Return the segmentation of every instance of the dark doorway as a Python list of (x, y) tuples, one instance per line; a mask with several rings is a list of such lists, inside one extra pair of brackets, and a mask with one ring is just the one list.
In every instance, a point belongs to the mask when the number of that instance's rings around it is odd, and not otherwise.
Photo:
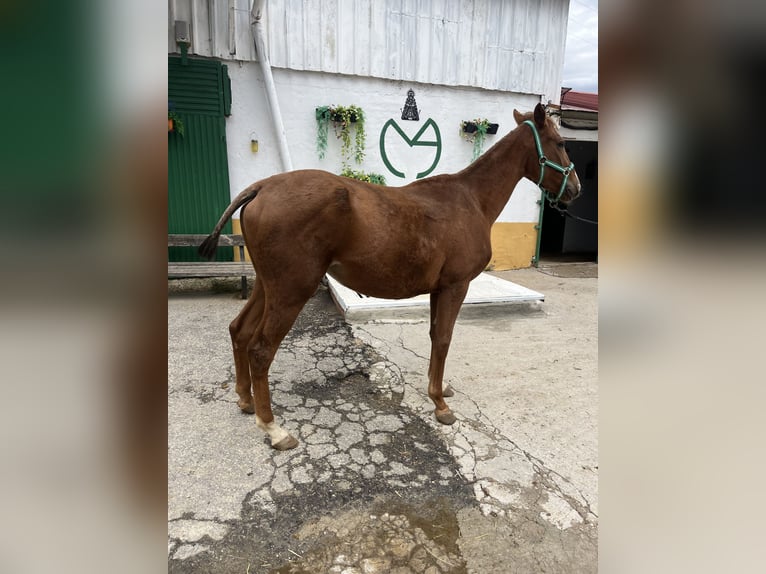
[[(561, 259), (571, 261), (596, 261), (598, 257), (598, 229), (597, 225), (576, 220), (565, 216), (553, 208), (546, 202), (543, 215), (543, 222), (540, 249), (540, 259)], [(575, 141), (571, 140), (566, 143), (567, 152), (576, 169), (582, 188), (582, 195), (567, 208), (570, 214), (596, 222), (598, 218), (598, 141)]]

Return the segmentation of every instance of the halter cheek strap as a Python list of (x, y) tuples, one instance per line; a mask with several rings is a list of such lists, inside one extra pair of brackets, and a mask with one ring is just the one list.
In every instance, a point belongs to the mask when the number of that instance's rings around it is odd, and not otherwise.
[[(555, 203), (559, 201), (563, 194), (567, 183), (569, 174), (574, 170), (574, 163), (570, 162), (569, 166), (565, 167), (549, 160), (545, 156), (543, 152), (538, 132), (534, 122), (530, 120), (522, 122), (531, 128), (534, 138), (537, 150), (540, 167), (540, 175), (537, 184), (540, 189), (544, 192), (547, 198), (551, 203)], [(542, 185), (546, 166), (550, 167), (555, 170), (563, 174), (563, 179), (558, 194), (554, 199), (551, 195)]]

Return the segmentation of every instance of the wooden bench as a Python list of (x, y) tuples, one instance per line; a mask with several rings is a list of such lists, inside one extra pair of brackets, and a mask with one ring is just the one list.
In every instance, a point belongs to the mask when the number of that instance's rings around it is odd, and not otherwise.
[[(256, 276), (251, 262), (245, 260), (245, 244), (242, 235), (221, 235), (217, 245), (222, 246), (239, 247), (240, 262), (231, 261), (189, 262), (168, 262), (168, 278), (208, 277), (218, 277), (241, 276), (241, 299), (247, 299), (247, 278)], [(207, 236), (200, 234), (169, 234), (168, 239), (168, 247), (198, 247)]]

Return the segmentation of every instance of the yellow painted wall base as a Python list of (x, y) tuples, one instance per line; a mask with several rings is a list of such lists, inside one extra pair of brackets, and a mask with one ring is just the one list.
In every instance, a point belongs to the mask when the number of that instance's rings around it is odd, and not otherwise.
[(498, 222), (492, 226), (491, 233), (492, 256), (490, 267), (494, 270), (504, 270), (530, 267), (535, 253), (537, 236), (536, 223), (520, 223)]
[[(239, 219), (232, 219), (232, 234), (238, 235), (242, 233), (241, 227), (241, 223)], [(240, 261), (239, 250), (238, 248), (234, 248), (234, 261)], [(251, 261), (247, 247), (245, 247), (245, 261)]]

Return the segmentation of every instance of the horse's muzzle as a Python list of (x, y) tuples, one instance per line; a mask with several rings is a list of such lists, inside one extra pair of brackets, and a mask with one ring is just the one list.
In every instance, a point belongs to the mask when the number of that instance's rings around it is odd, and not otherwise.
[(578, 182), (569, 181), (566, 186), (564, 192), (559, 200), (560, 203), (567, 205), (581, 196), (581, 184)]

